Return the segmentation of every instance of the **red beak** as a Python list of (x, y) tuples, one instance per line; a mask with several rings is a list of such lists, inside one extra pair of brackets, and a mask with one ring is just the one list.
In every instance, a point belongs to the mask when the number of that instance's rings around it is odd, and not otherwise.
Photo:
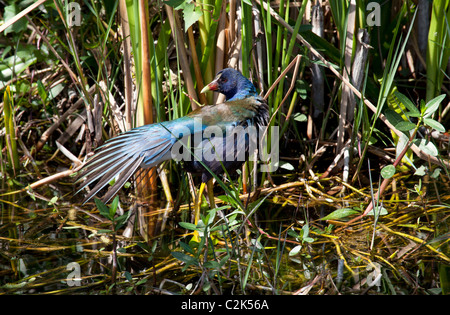
[(204, 93), (208, 91), (217, 91), (219, 87), (218, 84), (216, 80), (213, 81), (204, 87), (201, 91), (201, 93)]

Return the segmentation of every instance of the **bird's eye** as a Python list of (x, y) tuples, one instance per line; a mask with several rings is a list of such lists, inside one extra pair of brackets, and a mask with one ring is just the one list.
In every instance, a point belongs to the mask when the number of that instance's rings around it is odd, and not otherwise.
[(222, 81), (224, 83), (226, 83), (228, 80), (226, 78), (222, 78), (221, 82)]

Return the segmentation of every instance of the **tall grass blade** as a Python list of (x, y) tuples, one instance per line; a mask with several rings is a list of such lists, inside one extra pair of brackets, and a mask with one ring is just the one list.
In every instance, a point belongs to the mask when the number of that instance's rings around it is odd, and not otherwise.
[(428, 36), (428, 42), (426, 58), (427, 70), (426, 102), (440, 94), (442, 83), (450, 55), (450, 34), (448, 25), (450, 20), (450, 11), (449, 0), (444, 0), (440, 1), (432, 1), (432, 10)]
[(7, 148), (8, 154), (7, 154), (10, 165), (12, 167), (14, 176), (18, 174), (20, 164), (19, 163), (19, 158), (17, 148), (16, 135), (16, 131), (14, 119), (14, 105), (13, 100), (10, 89), (10, 86), (7, 86), (4, 93), (3, 102), (3, 111), (5, 126), (5, 141)]

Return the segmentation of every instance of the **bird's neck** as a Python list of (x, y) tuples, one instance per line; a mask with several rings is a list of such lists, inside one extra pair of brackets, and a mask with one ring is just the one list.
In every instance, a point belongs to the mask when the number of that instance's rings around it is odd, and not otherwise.
[(232, 95), (228, 95), (230, 96), (229, 98), (227, 94), (226, 96), (226, 100), (228, 101), (232, 101), (246, 98), (252, 96), (256, 96), (258, 95), (256, 90), (254, 86), (250, 81), (246, 80), (246, 81), (236, 87), (236, 91), (233, 91)]

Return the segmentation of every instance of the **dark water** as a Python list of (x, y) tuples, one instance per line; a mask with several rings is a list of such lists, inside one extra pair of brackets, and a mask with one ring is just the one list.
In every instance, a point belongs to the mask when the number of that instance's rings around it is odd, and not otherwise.
[[(64, 194), (51, 202), (47, 191), (44, 200), (25, 193), (2, 197), (0, 231), (0, 293), (9, 294), (256, 294), (440, 294), (448, 279), (449, 253), (445, 244), (446, 238), (430, 243), (435, 237), (436, 227), (448, 223), (449, 208), (431, 199), (421, 204), (399, 200), (384, 203), (388, 214), (379, 218), (375, 234), (373, 217), (368, 217), (352, 227), (336, 232), (340, 225), (319, 220), (323, 216), (345, 205), (356, 210), (363, 201), (356, 199), (338, 200), (312, 199), (302, 187), (276, 192), (268, 197), (251, 216), (251, 222), (246, 222), (244, 213), (234, 212), (232, 207), (223, 210), (230, 224), (214, 230), (223, 220), (215, 211), (213, 221), (206, 202), (203, 214), (210, 216), (211, 229), (208, 238), (199, 244), (190, 242), (192, 235), (180, 222), (189, 222), (192, 208), (187, 205), (166, 212), (164, 230), (150, 237), (141, 224), (158, 215), (141, 214), (135, 209), (132, 237), (123, 236), (126, 225), (114, 234), (111, 222), (103, 217), (93, 203), (83, 206), (65, 201)], [(132, 209), (124, 205), (124, 213)], [(263, 194), (253, 205), (262, 199)]]

